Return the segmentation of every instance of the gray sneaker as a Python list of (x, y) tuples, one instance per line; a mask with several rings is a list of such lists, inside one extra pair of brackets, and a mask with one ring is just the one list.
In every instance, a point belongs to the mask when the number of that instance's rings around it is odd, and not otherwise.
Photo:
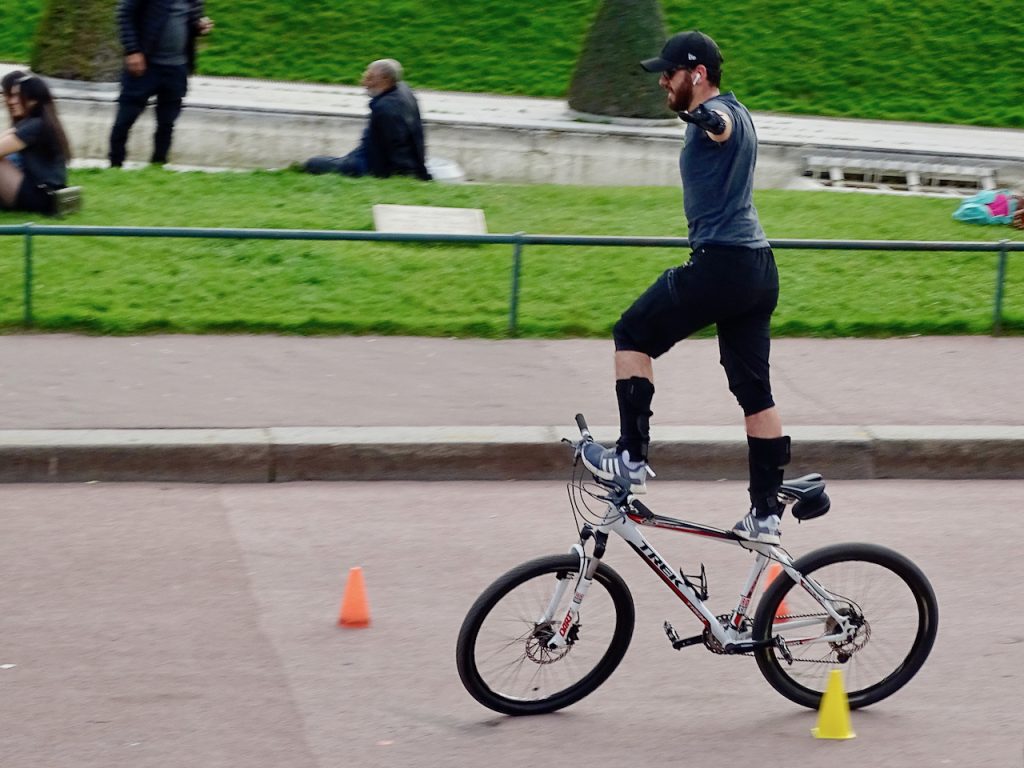
[(55, 212), (57, 216), (64, 216), (70, 213), (78, 212), (81, 208), (81, 196), (82, 188), (79, 186), (71, 186), (58, 190), (54, 192)]
[(581, 457), (584, 465), (597, 477), (603, 480), (613, 481), (617, 478), (627, 481), (630, 486), (630, 492), (634, 494), (641, 494), (646, 493), (646, 480), (648, 475), (654, 476), (653, 472), (646, 463), (642, 463), (638, 468), (631, 468), (617, 451), (613, 448), (605, 448), (600, 444), (589, 442), (584, 444), (581, 450)]
[(732, 532), (744, 539), (752, 542), (770, 544), (780, 544), (780, 535), (781, 519), (779, 515), (771, 515), (764, 517), (758, 517), (752, 508), (751, 511), (733, 527)]

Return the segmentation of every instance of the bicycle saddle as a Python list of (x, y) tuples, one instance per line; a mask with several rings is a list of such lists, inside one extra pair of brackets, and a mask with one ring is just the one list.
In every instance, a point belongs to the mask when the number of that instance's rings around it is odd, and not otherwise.
[(785, 502), (795, 501), (792, 511), (793, 516), (800, 521), (812, 519), (824, 515), (829, 511), (831, 502), (825, 491), (826, 484), (821, 475), (817, 473), (812, 473), (801, 477), (786, 481), (780, 487), (779, 494)]

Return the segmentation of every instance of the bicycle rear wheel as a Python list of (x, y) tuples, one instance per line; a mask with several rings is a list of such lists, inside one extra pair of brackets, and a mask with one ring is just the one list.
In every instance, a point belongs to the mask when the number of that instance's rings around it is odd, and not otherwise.
[[(460, 630), (456, 652), (459, 675), (468, 692), (487, 708), (509, 715), (541, 714), (561, 709), (582, 699), (603, 683), (620, 663), (630, 643), (634, 624), (634, 605), (629, 589), (618, 574), (601, 562), (581, 608), (579, 621), (568, 630), (569, 645), (549, 651), (545, 644), (558, 631), (571, 603), (579, 576), (580, 560), (575, 554), (544, 556), (520, 565), (495, 581), (472, 605)], [(548, 608), (560, 580), (570, 581), (549, 621), (540, 622)]]
[[(936, 637), (938, 614), (936, 598), (928, 579), (912, 561), (890, 549), (870, 544), (840, 544), (819, 549), (795, 561), (794, 567), (833, 595), (833, 605), (841, 615), (853, 617), (859, 625), (854, 635), (843, 642), (820, 642), (788, 646), (795, 662), (789, 666), (777, 647), (760, 648), (755, 654), (760, 670), (771, 685), (790, 700), (809, 708), (818, 708), (832, 669), (841, 668), (851, 709), (863, 707), (889, 697), (909, 682), (927, 659)], [(777, 636), (790, 640), (833, 634), (837, 626), (818, 601), (782, 571), (763, 595), (755, 616), (753, 637), (764, 642)]]

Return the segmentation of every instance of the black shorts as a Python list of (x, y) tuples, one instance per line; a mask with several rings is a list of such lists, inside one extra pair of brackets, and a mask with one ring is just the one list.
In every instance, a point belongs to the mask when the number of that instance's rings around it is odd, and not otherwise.
[(39, 185), (25, 175), (18, 190), (14, 206), (15, 210), (52, 215), (56, 212), (56, 201), (52, 194), (45, 185)]
[(771, 248), (757, 249), (708, 245), (695, 250), (686, 264), (666, 270), (623, 314), (615, 328), (616, 350), (641, 351), (656, 359), (677, 343), (703, 328), (716, 324), (721, 358), (730, 386), (747, 413), (756, 412), (772, 405), (769, 378), (770, 320), (778, 300), (780, 281)]

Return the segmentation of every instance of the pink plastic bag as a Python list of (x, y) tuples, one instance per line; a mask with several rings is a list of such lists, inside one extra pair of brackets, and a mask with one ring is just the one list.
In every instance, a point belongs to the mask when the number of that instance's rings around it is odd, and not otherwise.
[(993, 216), (1006, 216), (1010, 215), (1009, 197), (1004, 194), (997, 194), (991, 203), (986, 204)]

